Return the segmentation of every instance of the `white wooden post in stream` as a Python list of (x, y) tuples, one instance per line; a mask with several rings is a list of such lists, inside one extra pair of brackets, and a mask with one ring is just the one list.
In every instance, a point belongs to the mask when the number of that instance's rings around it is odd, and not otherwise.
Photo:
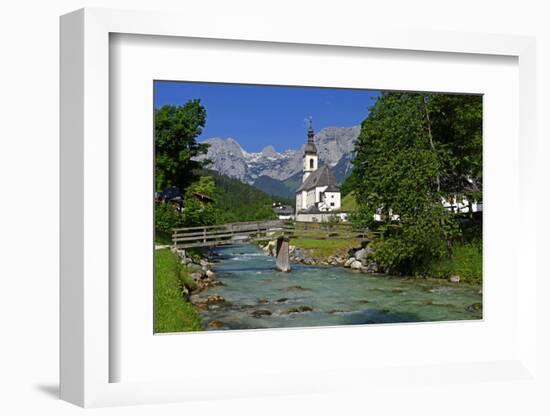
[(289, 258), (289, 238), (286, 236), (281, 236), (277, 238), (276, 253), (276, 270), (283, 272), (290, 272), (291, 268)]

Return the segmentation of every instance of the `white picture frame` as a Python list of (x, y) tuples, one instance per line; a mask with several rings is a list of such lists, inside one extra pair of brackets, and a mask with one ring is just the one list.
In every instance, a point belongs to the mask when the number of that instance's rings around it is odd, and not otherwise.
[[(119, 34), (279, 43), (284, 50), (285, 44), (312, 45), (329, 45), (333, 48), (350, 48), (433, 52), (441, 55), (466, 54), (475, 60), (478, 55), (508, 56), (518, 60), (519, 108), (518, 207), (519, 221), (515, 256), (523, 277), (517, 291), (515, 316), (518, 321), (517, 346), (512, 354), (497, 361), (443, 362), (437, 365), (419, 362), (409, 383), (448, 382), (452, 380), (467, 380), (467, 372), (484, 372), (484, 378), (471, 380), (478, 383), (485, 379), (522, 381), (536, 379), (536, 294), (535, 243), (536, 217), (526, 214), (535, 202), (534, 178), (535, 166), (535, 43), (533, 38), (501, 35), (420, 32), (358, 28), (330, 35), (320, 28), (286, 27), (283, 32), (277, 24), (241, 26), (237, 34), (231, 22), (206, 28), (199, 21), (175, 14), (98, 9), (83, 9), (61, 17), (61, 340), (61, 398), (81, 406), (99, 406), (188, 400), (202, 398), (251, 396), (264, 394), (307, 393), (351, 388), (352, 383), (372, 386), (375, 380), (407, 379), (410, 368), (370, 368), (368, 375), (351, 368), (331, 369), (326, 378), (313, 371), (290, 375), (286, 372), (270, 373), (268, 381), (240, 380), (224, 388), (223, 383), (210, 383), (208, 391), (204, 389), (206, 378), (180, 381), (156, 380), (133, 382), (112, 382), (111, 366), (120, 358), (111, 347), (110, 312), (114, 308), (109, 277), (114, 263), (110, 255), (110, 172), (113, 168), (109, 155), (110, 117), (109, 109), (110, 89), (109, 55), (111, 34)], [(303, 333), (302, 337), (310, 337), (313, 333)]]

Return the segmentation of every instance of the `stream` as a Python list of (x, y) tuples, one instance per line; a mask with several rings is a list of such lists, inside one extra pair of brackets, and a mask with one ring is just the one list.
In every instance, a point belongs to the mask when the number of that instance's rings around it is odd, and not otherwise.
[(474, 320), (482, 318), (481, 306), (482, 298), (479, 287), (433, 279), (413, 279), (365, 274), (341, 267), (322, 267), (294, 264), (290, 273), (275, 272), (274, 258), (266, 255), (257, 247), (252, 245), (225, 246), (216, 250), (216, 262), (213, 270), (222, 285), (206, 289), (198, 295), (199, 300), (214, 295), (224, 296), (226, 304), (210, 305), (208, 310), (200, 313), (205, 329), (244, 329), (387, 323), (458, 320)]

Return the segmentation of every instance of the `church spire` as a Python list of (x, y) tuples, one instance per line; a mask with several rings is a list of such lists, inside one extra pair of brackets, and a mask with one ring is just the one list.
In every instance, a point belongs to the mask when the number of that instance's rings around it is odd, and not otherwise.
[(307, 134), (308, 138), (306, 145), (304, 146), (303, 165), (303, 183), (307, 178), (308, 176), (318, 168), (318, 158), (317, 149), (314, 142), (314, 132), (312, 124), (312, 120), (310, 116), (309, 121), (309, 126), (307, 130)]
[(306, 154), (317, 154), (317, 150), (315, 145), (314, 142), (314, 132), (312, 124), (312, 117), (309, 117), (308, 122), (309, 120), (309, 126), (307, 132), (308, 140), (303, 152)]

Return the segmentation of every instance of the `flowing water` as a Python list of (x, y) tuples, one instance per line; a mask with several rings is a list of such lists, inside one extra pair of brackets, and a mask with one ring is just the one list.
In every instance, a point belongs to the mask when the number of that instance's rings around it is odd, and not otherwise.
[(207, 329), (241, 329), (384, 323), (482, 319), (481, 307), (482, 297), (479, 288), (460, 284), (454, 284), (439, 280), (410, 279), (364, 274), (340, 267), (328, 268), (294, 264), (289, 274), (274, 271), (274, 259), (266, 255), (255, 246), (229, 246), (217, 249), (217, 262), (214, 268), (217, 280), (221, 281), (222, 285), (209, 288), (200, 293), (198, 297), (203, 299), (215, 294), (225, 297), (226, 304), (210, 306), (209, 310), (201, 313), (203, 323)]

